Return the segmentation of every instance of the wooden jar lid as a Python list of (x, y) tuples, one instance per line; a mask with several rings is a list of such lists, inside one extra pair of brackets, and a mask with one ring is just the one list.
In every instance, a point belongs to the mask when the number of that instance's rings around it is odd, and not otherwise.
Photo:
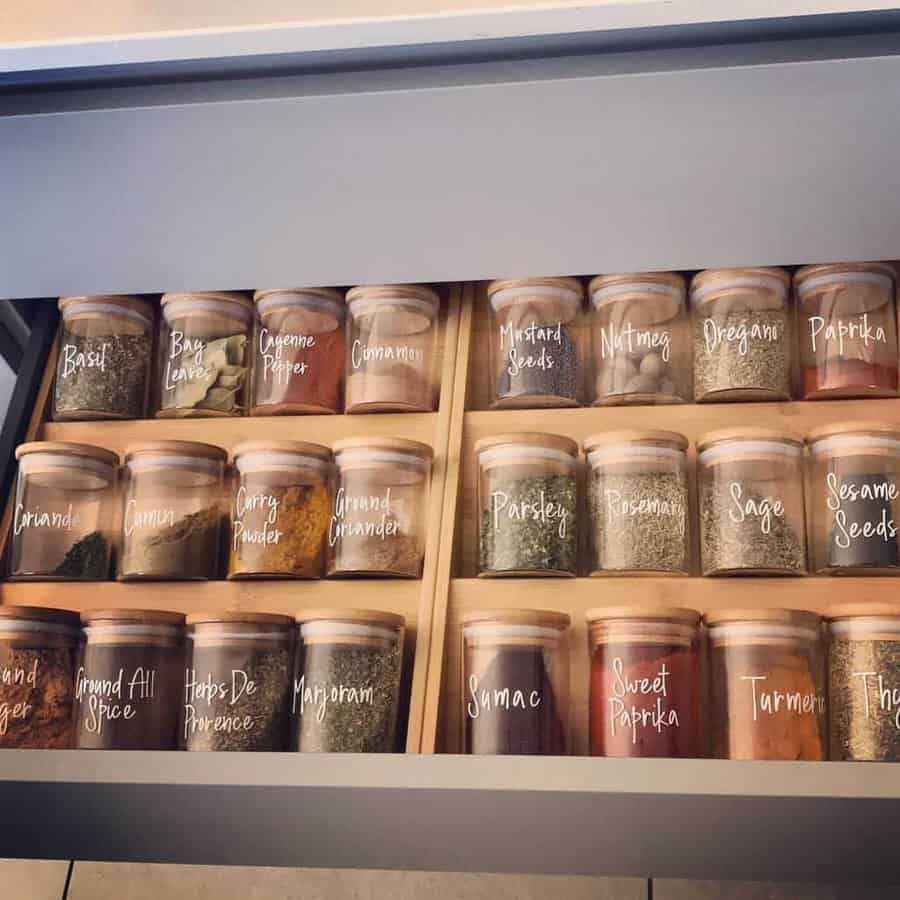
[(651, 430), (631, 429), (596, 433), (587, 437), (584, 442), (584, 447), (586, 454), (601, 447), (605, 447), (632, 444), (647, 444), (664, 446), (686, 451), (688, 444), (688, 439), (680, 433), (662, 430)]
[(699, 627), (702, 613), (693, 609), (651, 604), (641, 605), (590, 608), (585, 614), (586, 623), (591, 624), (610, 621), (651, 621)]
[(576, 294), (579, 301), (583, 296), (583, 289), (580, 281), (571, 277), (526, 277), (521, 278), (498, 279), (489, 283), (487, 287), (487, 296), (491, 297), (496, 294), (510, 289), (519, 290), (531, 288), (549, 288)]
[[(323, 287), (300, 287), (296, 288), (285, 288), (263, 289), (255, 291), (253, 298), (254, 303), (258, 304), (262, 299), (283, 295), (288, 298), (312, 297), (343, 305), (344, 301), (344, 295), (339, 289)], [(286, 304), (290, 304), (292, 300), (286, 298)], [(272, 305), (277, 306), (277, 302)]]
[(56, 608), (10, 605), (0, 605), (0, 630), (2, 630), (4, 621), (14, 620), (19, 621), (30, 621), (43, 624), (50, 624), (79, 629), (81, 622), (81, 616), (76, 612)]
[(236, 461), (240, 456), (257, 453), (295, 454), (299, 456), (313, 457), (325, 461), (330, 461), (332, 457), (332, 451), (326, 446), (310, 442), (286, 440), (256, 440), (244, 442), (236, 446), (232, 452), (232, 459)]
[(702, 618), (708, 627), (739, 623), (782, 625), (814, 630), (818, 630), (822, 621), (821, 616), (812, 611), (782, 608), (740, 608), (714, 610), (706, 612)]
[(161, 625), (183, 627), (186, 620), (184, 614), (170, 611), (141, 609), (120, 609), (101, 609), (84, 611), (81, 615), (81, 622), (86, 626), (102, 623), (119, 624)]
[(362, 450), (383, 451), (410, 454), (427, 461), (433, 459), (433, 450), (428, 444), (404, 438), (372, 436), (373, 437), (361, 437), (345, 438), (334, 443), (332, 449), (335, 456), (346, 451)]
[(331, 621), (355, 624), (381, 626), (396, 630), (404, 629), (406, 622), (404, 616), (389, 611), (366, 609), (317, 608), (298, 612), (295, 618), (298, 625), (316, 621)]
[(184, 292), (168, 293), (162, 296), (160, 305), (164, 308), (169, 304), (180, 301), (189, 300), (218, 302), (235, 305), (245, 311), (253, 312), (255, 308), (252, 300), (246, 294), (239, 292)]
[(255, 625), (268, 626), (280, 629), (294, 628), (295, 621), (291, 616), (281, 614), (257, 612), (229, 611), (218, 611), (214, 612), (198, 613), (187, 615), (187, 626), (222, 625)]
[(140, 298), (128, 295), (85, 295), (81, 296), (71, 296), (58, 298), (58, 308), (63, 314), (75, 312), (78, 305), (95, 303), (107, 306), (118, 307), (124, 311), (133, 312), (152, 322), (154, 315), (154, 308), (151, 303)]
[(119, 462), (119, 455), (108, 449), (86, 444), (58, 441), (35, 441), (22, 444), (16, 448), (15, 457), (17, 461), (27, 455), (39, 453), (52, 453), (92, 459), (110, 466), (117, 466)]
[(895, 603), (883, 601), (858, 601), (834, 604), (825, 609), (823, 616), (827, 621), (855, 618), (900, 618), (900, 602)]
[(149, 441), (128, 445), (125, 449), (124, 458), (126, 463), (136, 456), (144, 454), (169, 454), (201, 458), (217, 461), (226, 461), (227, 453), (223, 448), (213, 445), (200, 442), (169, 440), (158, 440), (156, 441)]
[(395, 301), (405, 299), (416, 300), (426, 303), (435, 308), (439, 305), (439, 296), (434, 290), (423, 285), (407, 284), (398, 284), (394, 285), (363, 285), (354, 287), (346, 294), (346, 303), (351, 304), (359, 300), (374, 301)]
[[(686, 280), (679, 274), (671, 272), (647, 272), (645, 273), (622, 273), (597, 275), (589, 283), (588, 296), (592, 305), (597, 308), (629, 296), (642, 295), (641, 302), (652, 301), (660, 305), (665, 312), (665, 318), (670, 318), (678, 312), (686, 297)], [(606, 295), (601, 298), (595, 296), (602, 292)]]
[(859, 262), (855, 263), (836, 263), (808, 265), (801, 268), (794, 274), (793, 280), (795, 287), (799, 289), (806, 280), (823, 276), (839, 276), (846, 273), (857, 273), (881, 275), (890, 278), (892, 282), (896, 282), (897, 272), (892, 264), (880, 262)]
[(475, 442), (474, 449), (475, 453), (479, 454), (485, 450), (499, 446), (512, 445), (542, 447), (560, 451), (573, 457), (577, 457), (579, 448), (577, 442), (567, 437), (559, 435), (534, 432), (522, 432), (486, 436)]
[(786, 299), (791, 283), (791, 276), (785, 269), (776, 267), (741, 267), (737, 268), (711, 269), (702, 271), (695, 275), (691, 282), (690, 289), (691, 300), (696, 305), (702, 305), (716, 298), (719, 293), (736, 289), (746, 289), (755, 287), (759, 289), (774, 288)]
[(568, 614), (556, 610), (521, 609), (491, 609), (471, 611), (464, 613), (460, 620), (463, 625), (488, 624), (515, 625), (550, 628), (560, 630), (570, 627), (571, 619)]
[(893, 423), (884, 421), (868, 420), (851, 421), (851, 420), (823, 425), (813, 429), (807, 434), (807, 442), (810, 444), (827, 438), (852, 434), (877, 436), (900, 440), (900, 423)]
[(716, 430), (702, 435), (697, 442), (697, 452), (701, 453), (714, 445), (734, 441), (766, 441), (783, 443), (793, 445), (799, 448), (803, 447), (803, 438), (793, 432), (786, 430), (757, 427), (732, 427), (732, 428)]

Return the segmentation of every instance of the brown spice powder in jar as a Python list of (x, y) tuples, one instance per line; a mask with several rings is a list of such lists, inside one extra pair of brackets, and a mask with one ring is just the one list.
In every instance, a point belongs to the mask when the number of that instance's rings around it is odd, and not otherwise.
[(79, 618), (77, 613), (54, 609), (10, 606), (0, 606), (0, 748), (37, 749), (67, 749), (72, 746), (73, 734), (74, 675), (79, 639)]

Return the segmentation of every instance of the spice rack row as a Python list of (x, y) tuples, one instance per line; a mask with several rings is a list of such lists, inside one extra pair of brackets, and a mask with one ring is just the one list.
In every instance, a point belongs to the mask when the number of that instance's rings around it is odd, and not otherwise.
[[(256, 417), (79, 422), (49, 422), (50, 398), (56, 364), (56, 345), (51, 351), (29, 426), (27, 440), (70, 441), (101, 446), (122, 454), (127, 445), (145, 440), (194, 440), (217, 445), (230, 451), (242, 441), (265, 439), (307, 440), (328, 444), (347, 437), (391, 436), (424, 442), (433, 448), (432, 487), (428, 502), (423, 576), (420, 580), (229, 581), (130, 583), (102, 582), (72, 583), (4, 583), (0, 589), (3, 603), (67, 608), (78, 611), (101, 608), (168, 609), (186, 613), (225, 610), (291, 612), (313, 607), (356, 608), (362, 606), (403, 614), (407, 624), (401, 711), (409, 707), (406, 752), (433, 752), (435, 736), (423, 734), (424, 692), (432, 631), (431, 625), (441, 533), (447, 450), (460, 310), (460, 288), (450, 286), (443, 294), (438, 324), (437, 355), (434, 368), (440, 389), (438, 409), (433, 413)], [(5, 511), (2, 534), (7, 541), (12, 517), (12, 500)]]
[[(454, 424), (459, 434), (459, 487), (454, 513), (453, 556), (446, 608), (436, 603), (430, 677), (443, 662), (439, 712), (430, 693), (425, 722), (439, 724), (438, 750), (451, 753), (460, 751), (461, 619), (465, 613), (480, 609), (530, 607), (565, 611), (573, 618), (569, 632), (571, 741), (574, 754), (588, 753), (587, 725), (589, 666), (585, 612), (592, 607), (627, 605), (643, 601), (704, 610), (749, 607), (799, 607), (819, 612), (840, 601), (895, 601), (898, 588), (893, 578), (863, 577), (736, 578), (668, 577), (533, 578), (529, 579), (477, 578), (478, 542), (475, 442), (490, 435), (525, 431), (558, 434), (582, 442), (590, 434), (604, 431), (653, 428), (678, 432), (688, 437), (690, 495), (695, 496), (695, 442), (704, 432), (743, 425), (787, 429), (802, 435), (816, 427), (844, 420), (861, 419), (900, 423), (900, 399), (884, 399), (596, 407), (588, 408), (509, 410), (487, 410), (489, 372), (482, 362), (487, 358), (489, 330), (487, 294), (482, 283), (467, 293), (462, 311), (456, 376)], [(443, 642), (437, 630), (445, 619)], [(699, 556), (694, 533), (693, 559)]]

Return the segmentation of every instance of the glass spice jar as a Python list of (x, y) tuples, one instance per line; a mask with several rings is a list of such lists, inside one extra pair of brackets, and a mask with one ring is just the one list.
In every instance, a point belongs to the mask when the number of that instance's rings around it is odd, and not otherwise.
[(900, 574), (900, 430), (900, 426), (884, 422), (840, 422), (813, 430), (807, 437), (810, 450), (811, 557), (813, 572), (831, 574)]
[(700, 723), (700, 613), (694, 610), (659, 606), (593, 608), (587, 612), (589, 652), (591, 660), (590, 693), (590, 738), (592, 755), (612, 757), (669, 757), (692, 758), (701, 756)]
[(0, 749), (69, 749), (73, 742), (74, 676), (80, 636), (80, 621), (77, 613), (57, 609), (0, 605)]
[(345, 439), (334, 444), (333, 448), (338, 474), (337, 488), (328, 534), (328, 576), (388, 576), (421, 578), (425, 546), (425, 520), (431, 473), (432, 450), (428, 445), (400, 438), (369, 437)]
[(159, 350), (160, 389), (157, 416), (166, 418), (239, 416), (246, 414), (255, 312), (253, 302), (241, 293), (168, 293), (162, 297), (162, 325)]
[(288, 747), (294, 654), (294, 620), (288, 616), (263, 613), (220, 612), (188, 616), (188, 658), (184, 687), (184, 711), (181, 747), (189, 751), (286, 751)]
[(828, 661), (829, 685), (830, 759), (856, 761), (900, 761), (900, 603), (859, 603), (835, 605), (826, 612), (829, 628)]
[(59, 298), (62, 320), (53, 399), (53, 417), (55, 421), (141, 418), (146, 416), (153, 343), (154, 312), (150, 304), (138, 298), (114, 295)]
[(231, 537), (228, 578), (318, 578), (324, 575), (326, 545), (333, 500), (331, 451), (322, 445), (295, 441), (260, 441), (241, 444), (234, 449), (233, 456), (236, 477), (231, 516)]
[(327, 288), (257, 290), (254, 297), (259, 317), (250, 415), (315, 414), (339, 413), (341, 409), (345, 359), (344, 298), (340, 291)]
[(176, 750), (185, 659), (184, 638), (185, 615), (178, 613), (155, 610), (116, 609), (83, 612), (84, 641), (76, 677), (75, 746), (80, 749), (109, 750)]
[(568, 690), (568, 661), (567, 632), (571, 617), (561, 612), (525, 609), (472, 611), (462, 616), (462, 644), (463, 674), (462, 697), (463, 753), (478, 755), (513, 754), (524, 755), (565, 755), (567, 746)]
[(293, 748), (302, 752), (327, 752), (382, 753), (396, 751), (397, 728), (405, 623), (403, 616), (383, 611), (348, 609), (307, 610), (297, 616), (299, 644), (293, 690)]
[(563, 407), (580, 405), (582, 370), (581, 353), (575, 329), (576, 321), (582, 309), (583, 290), (580, 282), (573, 278), (549, 277), (512, 279), (493, 281), (487, 287), (491, 316), (490, 363), (492, 408)]
[(226, 526), (224, 477), (226, 453), (222, 448), (202, 443), (182, 441), (151, 441), (127, 447), (125, 453), (124, 503), (121, 548), (118, 571), (119, 580), (207, 580), (219, 577), (222, 540)]
[(791, 395), (793, 338), (788, 310), (790, 276), (785, 270), (777, 268), (743, 268), (704, 271), (696, 275), (691, 284), (694, 338), (694, 397), (696, 401), (760, 401), (789, 400)]
[(348, 354), (346, 374), (346, 413), (383, 412), (429, 412), (435, 409), (434, 369), (439, 305), (438, 295), (428, 287), (414, 285), (357, 286), (347, 293), (348, 329)]
[(10, 580), (94, 581), (108, 579), (116, 508), (117, 454), (95, 446), (63, 442), (32, 442), (18, 446), (15, 456), (19, 463), (11, 538)]
[(658, 272), (604, 275), (597, 276), (590, 282), (589, 293), (593, 309), (593, 360), (595, 375), (594, 405), (641, 404), (667, 404), (691, 401), (691, 339), (686, 302), (686, 290), (684, 278), (676, 273)]
[(479, 576), (573, 576), (577, 574), (577, 497), (576, 470), (578, 447), (576, 442), (564, 436), (536, 433), (492, 435), (476, 442), (475, 448), (478, 464)]
[(819, 616), (811, 612), (781, 609), (731, 610), (706, 612), (710, 652), (710, 715), (713, 758), (763, 760), (823, 760), (827, 758), (826, 733), (825, 665)]
[(896, 397), (898, 392), (898, 350), (895, 296), (895, 271), (892, 265), (880, 263), (842, 263), (804, 267), (795, 274), (794, 282), (797, 299), (800, 336), (803, 399), (863, 397)]
[(588, 486), (588, 505), (590, 516), (591, 574), (690, 574), (690, 534), (689, 493), (685, 437), (671, 431), (637, 431), (602, 432), (585, 439), (585, 451), (589, 467)]
[(788, 432), (761, 428), (733, 428), (706, 434), (698, 443), (698, 483), (702, 574), (707, 575), (797, 575), (806, 573), (806, 545), (802, 439)]

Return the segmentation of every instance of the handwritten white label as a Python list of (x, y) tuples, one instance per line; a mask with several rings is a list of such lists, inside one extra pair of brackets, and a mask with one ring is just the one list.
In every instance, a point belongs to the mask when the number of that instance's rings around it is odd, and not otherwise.
[[(636, 746), (640, 732), (649, 728), (659, 734), (668, 729), (681, 727), (677, 711), (667, 707), (669, 673), (664, 662), (655, 676), (636, 679), (628, 678), (624, 673), (624, 661), (617, 656), (611, 661), (614, 675), (613, 696), (608, 698), (610, 735), (615, 737), (618, 728), (631, 730), (631, 743)], [(648, 696), (655, 698), (655, 704), (651, 707), (636, 705), (630, 698)]]
[(61, 349), (62, 369), (60, 374), (63, 379), (67, 379), (80, 370), (95, 368), (105, 373), (106, 353), (109, 345), (104, 341), (97, 350), (79, 351), (78, 345), (64, 344)]
[[(33, 690), (37, 687), (38, 667), (38, 660), (35, 658), (33, 666), (29, 669), (18, 667), (0, 667), (0, 685), (7, 687), (27, 687)], [(3, 701), (0, 705), (0, 737), (7, 734), (10, 722), (14, 722), (26, 719), (33, 714), (34, 706), (26, 701), (11, 703)]]
[(772, 523), (775, 518), (783, 518), (785, 514), (784, 504), (781, 500), (770, 496), (766, 496), (758, 499), (750, 498), (743, 499), (744, 490), (742, 484), (738, 482), (729, 482), (728, 490), (733, 504), (728, 514), (732, 522), (739, 524), (750, 518), (758, 519), (760, 530), (763, 534), (770, 534)]
[(608, 520), (613, 520), (636, 517), (647, 517), (668, 518), (673, 520), (673, 526), (682, 538), (686, 532), (686, 512), (684, 503), (680, 500), (667, 500), (657, 497), (644, 497), (634, 498), (624, 495), (620, 491), (612, 489), (605, 489), (604, 494)]
[(886, 330), (881, 326), (872, 326), (869, 322), (868, 313), (864, 313), (860, 316), (849, 320), (840, 318), (828, 320), (821, 316), (808, 316), (812, 352), (816, 352), (818, 348), (818, 341), (820, 334), (824, 343), (832, 353), (836, 341), (838, 354), (845, 355), (845, 339), (867, 348), (876, 343), (887, 344)]
[[(506, 354), (508, 363), (507, 371), (510, 376), (516, 376), (524, 369), (536, 369), (547, 371), (557, 368), (558, 362), (548, 348), (552, 343), (562, 348), (563, 340), (562, 321), (549, 325), (540, 325), (534, 322), (524, 328), (516, 328), (511, 324), (501, 325), (499, 329), (500, 351)], [(536, 354), (529, 351), (528, 347), (535, 347), (540, 343), (540, 352)]]
[(252, 731), (255, 723), (252, 716), (242, 714), (238, 711), (211, 716), (198, 713), (197, 707), (200, 703), (207, 706), (221, 700), (226, 707), (234, 707), (244, 696), (249, 697), (256, 693), (257, 685), (243, 669), (232, 669), (230, 679), (223, 682), (214, 681), (211, 672), (204, 680), (197, 680), (196, 669), (187, 669), (185, 675), (185, 702), (184, 735), (185, 739), (197, 732), (231, 733)]
[(824, 696), (813, 692), (807, 693), (799, 692), (767, 691), (764, 684), (769, 678), (765, 675), (741, 675), (740, 680), (749, 683), (752, 694), (753, 721), (757, 722), (762, 715), (775, 715), (781, 712), (797, 715), (823, 715), (826, 709)]
[(629, 322), (621, 328), (612, 323), (600, 328), (600, 351), (601, 359), (606, 359), (624, 352), (630, 354), (637, 352), (658, 351), (663, 362), (669, 362), (671, 355), (671, 334), (668, 329), (652, 330), (646, 330), (637, 328)]
[(749, 352), (751, 342), (766, 342), (773, 343), (783, 339), (784, 335), (780, 323), (759, 323), (731, 325), (721, 325), (712, 318), (705, 318), (703, 325), (704, 340), (707, 353), (714, 353), (723, 343), (736, 345), (739, 355), (744, 356)]
[[(856, 538), (867, 540), (880, 537), (884, 543), (890, 543), (895, 540), (898, 532), (898, 526), (889, 514), (900, 493), (894, 481), (886, 479), (876, 482), (861, 484), (841, 481), (836, 473), (830, 471), (826, 476), (828, 491), (826, 502), (827, 507), (834, 515), (834, 526), (833, 538), (835, 545), (842, 549), (848, 549)], [(880, 503), (880, 517), (876, 520), (861, 520), (854, 514), (854, 521), (848, 523), (848, 514), (845, 507), (858, 503), (866, 503), (874, 501)]]
[[(266, 493), (249, 493), (245, 485), (241, 485), (236, 493), (235, 502), (235, 514), (232, 521), (232, 532), (233, 548), (236, 552), (242, 544), (270, 546), (278, 544), (284, 535), (283, 531), (275, 527), (278, 520), (280, 501), (277, 497)], [(244, 520), (248, 514), (260, 511), (264, 513), (260, 528), (249, 528)]]
[(305, 715), (308, 707), (314, 711), (317, 723), (324, 721), (328, 707), (333, 704), (343, 705), (370, 706), (374, 705), (374, 685), (360, 686), (356, 685), (307, 683), (305, 674), (294, 681), (292, 712), (301, 716)]
[(80, 514), (74, 509), (74, 505), (70, 503), (63, 511), (43, 511), (39, 505), (27, 511), (24, 504), (17, 504), (14, 513), (14, 534), (18, 535), (27, 529), (44, 529), (70, 531), (80, 526)]
[(164, 389), (168, 391), (174, 390), (180, 382), (206, 379), (212, 373), (210, 369), (204, 365), (204, 352), (207, 346), (207, 342), (199, 338), (187, 338), (180, 330), (171, 330), (169, 338), (169, 349), (164, 376)]
[(405, 344), (393, 345), (379, 344), (371, 346), (357, 339), (351, 344), (351, 365), (354, 370), (362, 368), (369, 362), (390, 362), (424, 364), (424, 351), (420, 348)]
[(173, 526), (175, 522), (175, 510), (170, 508), (161, 508), (139, 509), (136, 499), (129, 499), (125, 506), (123, 521), (124, 535), (129, 536), (133, 535), (135, 531), (149, 528), (154, 530)]
[(355, 496), (347, 493), (343, 487), (336, 492), (334, 510), (329, 527), (329, 544), (333, 547), (341, 539), (349, 537), (373, 537), (383, 540), (399, 535), (399, 521), (391, 515), (392, 507), (392, 495), (390, 487), (386, 488), (384, 494)]
[(467, 715), (473, 719), (477, 719), (483, 710), (487, 712), (498, 709), (506, 711), (536, 709), (540, 706), (542, 699), (540, 692), (536, 690), (527, 691), (511, 688), (480, 689), (477, 675), (471, 674), (468, 681), (469, 697), (467, 704)]
[[(886, 685), (884, 674), (869, 671), (867, 672), (853, 672), (852, 676), (861, 680), (861, 686), (865, 703), (865, 715), (867, 719), (872, 718), (879, 712), (892, 716), (895, 728), (900, 729), (900, 687), (890, 687)], [(870, 688), (874, 695), (874, 704), (870, 695)]]
[(259, 332), (259, 351), (262, 362), (263, 380), (267, 383), (273, 382), (279, 385), (287, 385), (293, 377), (305, 375), (310, 368), (305, 360), (298, 361), (285, 358), (285, 350), (298, 351), (307, 350), (316, 346), (317, 340), (315, 335), (287, 332), (271, 332), (267, 327), (262, 327)]
[(137, 667), (132, 670), (120, 668), (116, 677), (109, 679), (87, 679), (83, 665), (77, 671), (75, 696), (82, 704), (83, 724), (86, 732), (100, 736), (107, 722), (134, 719), (138, 713), (138, 704), (151, 701), (155, 698), (156, 670), (151, 668)]
[(545, 492), (541, 490), (538, 498), (535, 502), (516, 501), (505, 492), (497, 490), (491, 493), (490, 498), (491, 515), (494, 530), (499, 531), (503, 522), (532, 521), (555, 528), (559, 537), (563, 540), (567, 535), (569, 516), (569, 511), (563, 504), (547, 499)]

